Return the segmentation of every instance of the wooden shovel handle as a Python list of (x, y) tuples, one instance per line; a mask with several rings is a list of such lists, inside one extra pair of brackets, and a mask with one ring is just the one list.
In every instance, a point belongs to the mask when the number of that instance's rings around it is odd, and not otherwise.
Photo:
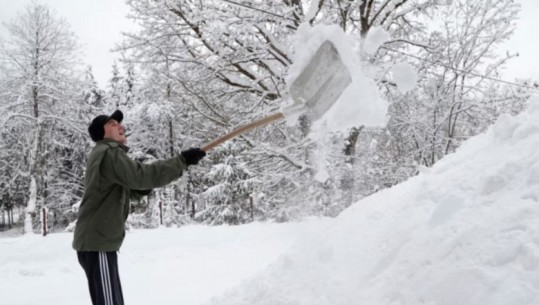
[(274, 114), (273, 114), (249, 124), (240, 127), (225, 135), (218, 138), (203, 146), (201, 149), (206, 152), (212, 149), (226, 141), (258, 127), (263, 126), (275, 121), (280, 120), (285, 118), (283, 113), (279, 112)]

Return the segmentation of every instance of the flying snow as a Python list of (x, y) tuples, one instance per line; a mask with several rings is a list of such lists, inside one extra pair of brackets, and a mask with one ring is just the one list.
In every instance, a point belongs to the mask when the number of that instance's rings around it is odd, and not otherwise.
[[(292, 57), (294, 63), (290, 68), (286, 81), (290, 86), (307, 65), (319, 47), (327, 40), (331, 41), (337, 50), (347, 70), (342, 73), (349, 73), (352, 80), (351, 84), (345, 89), (335, 103), (325, 112), (323, 116), (314, 122), (310, 135), (318, 144), (319, 148), (316, 152), (318, 161), (315, 161), (314, 165), (317, 171), (315, 177), (318, 181), (325, 182), (329, 177), (325, 161), (328, 154), (326, 148), (330, 146), (322, 144), (328, 140), (328, 131), (337, 132), (347, 132), (350, 128), (359, 126), (378, 127), (386, 126), (387, 118), (387, 102), (382, 99), (375, 81), (364, 74), (362, 65), (360, 45), (345, 34), (338, 25), (317, 25), (313, 27), (307, 23), (303, 23), (298, 30), (294, 42), (294, 48), (295, 52)], [(287, 113), (292, 105), (296, 105), (297, 101), (288, 100), (283, 105), (283, 113)], [(285, 114), (289, 125), (295, 124), (297, 118)]]
[(381, 27), (373, 27), (368, 32), (366, 37), (363, 41), (363, 45), (362, 47), (364, 52), (371, 55), (375, 53), (379, 48), (382, 44), (389, 40), (390, 34), (385, 30)]
[(396, 64), (392, 67), (392, 76), (393, 80), (396, 84), (399, 91), (403, 94), (411, 90), (416, 86), (418, 78), (417, 74), (415, 70), (409, 63), (405, 62), (401, 62)]
[(297, 77), (308, 63), (310, 59), (322, 43), (327, 40), (331, 41), (335, 46), (352, 79), (352, 83), (347, 87), (339, 98), (320, 120), (325, 122), (324, 127), (334, 131), (345, 131), (352, 127), (363, 126), (386, 126), (387, 102), (381, 98), (376, 82), (364, 74), (358, 45), (344, 33), (338, 25), (317, 25), (313, 27), (305, 23), (299, 27), (294, 43), (294, 63), (290, 68), (286, 83), (291, 84)]

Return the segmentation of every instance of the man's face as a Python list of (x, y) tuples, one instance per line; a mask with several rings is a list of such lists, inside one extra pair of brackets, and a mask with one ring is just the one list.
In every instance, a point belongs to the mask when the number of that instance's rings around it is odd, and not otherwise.
[(127, 139), (125, 133), (125, 127), (120, 123), (113, 119), (109, 120), (104, 126), (104, 132), (105, 130), (104, 138), (109, 139), (116, 141), (125, 145), (127, 143)]

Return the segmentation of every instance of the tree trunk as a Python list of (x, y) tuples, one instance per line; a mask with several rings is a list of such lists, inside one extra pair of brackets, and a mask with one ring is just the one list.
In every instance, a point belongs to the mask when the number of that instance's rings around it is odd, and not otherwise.
[(344, 161), (349, 164), (344, 170), (345, 171), (341, 179), (341, 189), (342, 193), (343, 203), (346, 207), (350, 206), (353, 202), (353, 191), (355, 182), (355, 178), (353, 165), (355, 160), (356, 146), (359, 136), (364, 126), (352, 128), (346, 142), (344, 150), (344, 154), (348, 158)]
[(346, 142), (344, 150), (344, 155), (348, 156), (353, 158), (348, 158), (347, 162), (353, 164), (354, 161), (353, 157), (355, 154), (356, 150), (356, 146), (358, 138), (364, 126), (359, 126), (361, 127), (353, 127), (351, 130)]
[(11, 206), (8, 210), (8, 229), (11, 229), (13, 224), (14, 224), (13, 215), (13, 207)]
[(37, 196), (37, 189), (36, 180), (34, 176), (31, 176), (31, 180), (29, 192), (29, 198), (26, 209), (25, 213), (24, 228), (24, 232), (25, 234), (29, 234), (33, 232), (33, 218), (35, 215), (35, 211)]
[(195, 216), (195, 205), (191, 197), (191, 186), (192, 180), (191, 175), (188, 171), (187, 187), (186, 194), (186, 207), (188, 211), (190, 207), (191, 209), (190, 216), (193, 220)]
[(0, 231), (3, 231), (6, 225), (5, 209), (2, 209), (2, 220), (0, 224)]

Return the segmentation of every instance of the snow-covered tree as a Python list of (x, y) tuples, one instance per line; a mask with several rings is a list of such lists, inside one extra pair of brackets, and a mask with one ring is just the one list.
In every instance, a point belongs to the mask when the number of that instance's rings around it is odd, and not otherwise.
[(77, 43), (67, 23), (46, 6), (32, 2), (26, 8), (24, 12), (6, 26), (9, 35), (0, 51), (3, 79), (6, 83), (7, 92), (3, 93), (1, 108), (5, 114), (2, 127), (10, 137), (10, 149), (16, 149), (19, 158), (11, 161), (12, 181), (23, 179), (26, 189), (26, 203), (25, 231), (30, 232), (33, 226), (32, 221), (37, 205), (49, 204), (52, 196), (51, 184), (54, 184), (52, 177), (56, 177), (61, 169), (62, 160), (56, 159), (56, 155), (63, 145), (67, 146), (72, 145), (64, 135), (80, 129), (73, 114), (77, 112), (73, 88), (76, 84), (74, 70), (77, 65)]
[(395, 101), (392, 106), (392, 119), (389, 126), (392, 134), (404, 149), (403, 154), (412, 153), (416, 162), (425, 166), (430, 166), (445, 155), (453, 151), (464, 140), (480, 132), (495, 119), (493, 109), (500, 105), (501, 101), (512, 98), (510, 91), (505, 92), (495, 89), (500, 86), (489, 79), (498, 77), (499, 68), (512, 56), (497, 57), (494, 49), (509, 38), (513, 31), (519, 6), (512, 1), (486, 1), (474, 2), (457, 0), (442, 10), (438, 10), (435, 16), (440, 22), (440, 26), (425, 34), (426, 46), (413, 50), (422, 60), (409, 59), (420, 73), (420, 80), (416, 90), (403, 95), (392, 88), (390, 98)]
[(116, 109), (120, 108), (124, 91), (123, 88), (123, 78), (120, 74), (120, 71), (117, 63), (114, 63), (112, 67), (112, 76), (110, 80), (109, 79), (108, 90), (107, 103), (111, 105), (112, 108)]
[[(131, 34), (117, 49), (127, 55), (123, 56), (124, 72), (115, 66), (108, 96), (111, 106), (127, 109), (128, 132), (135, 156), (141, 160), (168, 157), (185, 148), (196, 146), (279, 109), (287, 94), (285, 80), (294, 57), (293, 40), (300, 26), (323, 24), (338, 24), (348, 36), (364, 45), (376, 31), (388, 31), (390, 39), (374, 53), (358, 50), (371, 77), (379, 83), (391, 105), (389, 126), (383, 129), (356, 126), (345, 133), (331, 133), (321, 140), (309, 137), (311, 122), (303, 116), (296, 127), (276, 124), (255, 130), (217, 148), (195, 169), (191, 169), (177, 185), (157, 191), (150, 199), (146, 213), (155, 224), (157, 201), (164, 205), (167, 223), (182, 223), (189, 216), (205, 223), (242, 223), (250, 219), (248, 198), (256, 197), (256, 219), (270, 218), (284, 221), (308, 214), (335, 215), (357, 199), (404, 180), (418, 172), (422, 166), (430, 166), (446, 154), (452, 152), (465, 139), (481, 131), (503, 111), (518, 112), (527, 93), (501, 87), (490, 80), (510, 57), (496, 57), (493, 50), (510, 35), (518, 7), (510, 1), (454, 1), (394, 0), (245, 2), (176, 0), (170, 1), (129, 0), (133, 17), (141, 23), (141, 31)], [(403, 92), (401, 86), (402, 77), (392, 68), (405, 61), (417, 71), (418, 80), (415, 89)], [(320, 172), (320, 163), (326, 163), (326, 172)]]

